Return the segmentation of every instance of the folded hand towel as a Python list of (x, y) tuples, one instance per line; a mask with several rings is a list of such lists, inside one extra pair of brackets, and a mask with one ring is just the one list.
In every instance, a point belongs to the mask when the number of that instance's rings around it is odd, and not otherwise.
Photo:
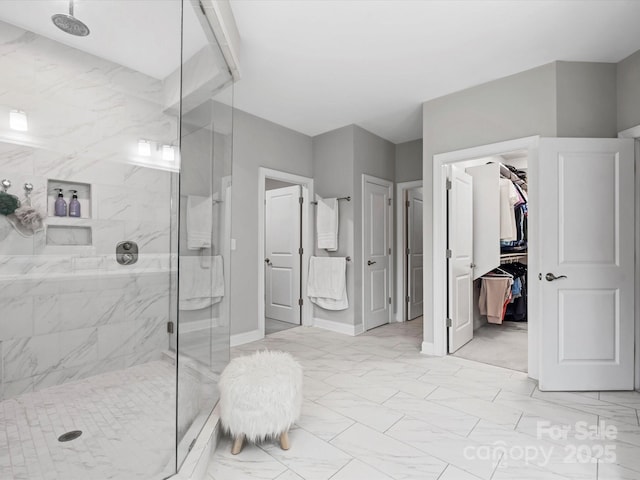
[(213, 213), (211, 197), (192, 196), (190, 195), (187, 200), (186, 218), (187, 228), (187, 248), (190, 250), (196, 250), (204, 248), (211, 248), (211, 243), (212, 217)]
[(325, 249), (328, 251), (337, 251), (338, 247), (339, 210), (337, 198), (331, 198), (323, 199), (316, 195), (317, 204), (316, 217), (317, 245), (319, 249)]
[(348, 308), (348, 302), (346, 286), (346, 257), (311, 257), (310, 262), (309, 273), (307, 285), (307, 294), (311, 301), (321, 307), (330, 310), (342, 310)]

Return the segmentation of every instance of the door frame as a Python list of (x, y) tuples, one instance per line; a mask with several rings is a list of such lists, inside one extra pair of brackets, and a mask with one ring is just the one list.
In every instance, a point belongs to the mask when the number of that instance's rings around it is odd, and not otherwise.
[[(422, 353), (440, 356), (447, 356), (447, 334), (446, 319), (447, 289), (445, 281), (447, 268), (446, 252), (447, 244), (446, 238), (447, 212), (446, 194), (447, 165), (501, 154), (518, 150), (526, 150), (528, 154), (528, 194), (530, 203), (537, 206), (538, 186), (538, 150), (539, 136), (531, 136), (434, 155), (433, 160), (433, 222), (432, 226), (433, 238), (432, 260), (433, 264), (432, 276), (433, 302), (432, 308), (433, 328), (433, 343), (423, 342)], [(539, 300), (538, 283), (530, 280), (528, 292), (529, 299), (528, 306), (529, 323), (528, 328), (528, 376), (537, 380), (539, 373), (539, 354), (540, 348), (539, 321)], [(529, 235), (528, 242), (528, 264), (530, 272), (537, 272), (539, 268), (538, 231), (538, 212), (533, 207), (528, 214)], [(425, 332), (429, 327), (426, 314), (423, 319)]]
[[(638, 253), (640, 250), (640, 125), (618, 132), (618, 138), (629, 138), (635, 140), (635, 242), (635, 298), (640, 299), (640, 259)], [(640, 301), (635, 301), (635, 364), (634, 387), (636, 390), (640, 390), (640, 352), (637, 351), (640, 344)]]
[(363, 332), (367, 331), (366, 315), (364, 310), (365, 304), (365, 297), (364, 280), (366, 271), (365, 266), (366, 265), (364, 225), (365, 217), (365, 185), (368, 180), (386, 185), (388, 190), (391, 205), (388, 206), (389, 216), (388, 230), (389, 246), (392, 252), (389, 256), (389, 269), (388, 273), (389, 293), (392, 299), (389, 309), (388, 323), (391, 323), (393, 319), (393, 313), (396, 308), (397, 302), (393, 294), (393, 281), (394, 258), (393, 254), (394, 250), (394, 239), (393, 234), (394, 222), (393, 199), (394, 182), (367, 174), (362, 174), (361, 185), (361, 237), (360, 255), (362, 286), (361, 301), (362, 309), (362, 319), (361, 317)]
[(258, 280), (258, 330), (261, 334), (260, 338), (265, 338), (265, 265), (264, 260), (266, 256), (265, 233), (265, 196), (266, 188), (265, 183), (267, 179), (282, 181), (301, 186), (303, 200), (302, 217), (302, 244), (303, 248), (301, 278), (302, 287), (301, 296), (303, 303), (301, 311), (302, 319), (301, 326), (312, 326), (312, 307), (307, 295), (307, 285), (309, 261), (313, 248), (313, 226), (310, 215), (311, 203), (314, 193), (314, 180), (311, 178), (259, 166), (258, 224), (258, 260), (257, 264)]
[(396, 251), (396, 293), (395, 298), (397, 298), (395, 313), (395, 322), (405, 322), (407, 315), (407, 306), (404, 300), (407, 296), (405, 280), (407, 273), (406, 250), (406, 228), (408, 220), (406, 217), (405, 198), (407, 191), (416, 188), (423, 187), (423, 180), (411, 181), (396, 183)]

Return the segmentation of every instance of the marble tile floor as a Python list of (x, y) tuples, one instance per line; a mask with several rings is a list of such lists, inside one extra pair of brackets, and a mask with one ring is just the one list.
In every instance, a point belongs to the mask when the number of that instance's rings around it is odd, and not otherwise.
[(479, 480), (526, 480), (530, 479), (621, 480), (640, 479), (640, 428), (638, 420), (640, 392), (539, 392), (536, 382), (523, 373), (451, 356), (440, 358), (424, 356), (419, 351), (422, 335), (422, 319), (406, 323), (386, 325), (354, 338), (314, 328), (300, 327), (271, 335), (263, 340), (233, 348), (231, 353), (234, 357), (264, 348), (288, 351), (305, 367), (304, 402), (302, 416), (290, 433), (291, 449), (283, 452), (274, 440), (248, 446), (237, 456), (230, 455), (230, 440), (224, 436), (208, 467), (208, 480), (274, 479), (281, 480)]
[[(158, 480), (166, 477), (175, 471), (175, 367), (166, 361), (160, 360), (21, 395), (0, 403), (0, 480)], [(71, 430), (83, 430), (83, 436), (62, 444), (56, 440), (60, 435)]]

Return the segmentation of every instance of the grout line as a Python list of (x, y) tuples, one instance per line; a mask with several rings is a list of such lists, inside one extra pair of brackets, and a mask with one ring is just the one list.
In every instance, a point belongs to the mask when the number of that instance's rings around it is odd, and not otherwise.
[(522, 412), (520, 416), (513, 429), (516, 432), (519, 425), (519, 424), (524, 415), (524, 412)]
[(403, 414), (400, 418), (391, 425), (383, 432), (382, 433), (386, 435), (386, 431), (387, 432), (402, 420), (407, 416)]

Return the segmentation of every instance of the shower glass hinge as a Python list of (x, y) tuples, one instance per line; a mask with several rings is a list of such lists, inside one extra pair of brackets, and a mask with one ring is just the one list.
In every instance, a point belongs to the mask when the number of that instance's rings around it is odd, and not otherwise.
[(446, 326), (448, 327), (452, 327), (452, 320), (451, 318), (447, 318), (446, 321)]
[(446, 258), (448, 258), (448, 259), (452, 257), (452, 251), (449, 249), (447, 249), (446, 252)]
[(169, 334), (173, 334), (174, 332), (174, 323), (172, 321), (168, 321), (170, 322), (167, 322), (167, 331)]
[(298, 305), (301, 306), (303, 305), (303, 300), (301, 297), (298, 301)]
[(301, 256), (303, 253), (303, 249), (301, 246), (298, 251), (298, 252)]

